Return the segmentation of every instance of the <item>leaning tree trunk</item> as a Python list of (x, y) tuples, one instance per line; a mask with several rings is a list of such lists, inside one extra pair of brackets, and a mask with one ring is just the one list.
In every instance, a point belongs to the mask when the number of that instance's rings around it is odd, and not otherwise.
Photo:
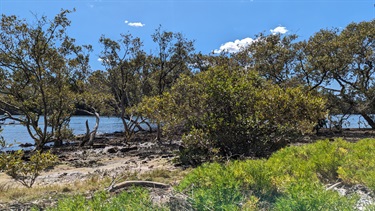
[(90, 133), (90, 129), (88, 124), (88, 120), (86, 120), (86, 133), (80, 145), (80, 146), (84, 146), (87, 142), (87, 145), (92, 146), (93, 144), (94, 139), (96, 135), (99, 125), (100, 120), (100, 116), (99, 113), (95, 112), (94, 113), (88, 112), (88, 113), (95, 115), (96, 121), (96, 123), (92, 131)]
[(151, 132), (149, 133), (153, 132), (153, 129), (151, 125), (147, 120), (148, 119), (146, 119), (142, 117), (140, 117), (141, 119), (140, 123), (142, 123), (147, 126), (148, 130), (148, 132)]
[(375, 123), (373, 119), (367, 114), (363, 112), (360, 113), (361, 115), (367, 122), (372, 129), (375, 129)]

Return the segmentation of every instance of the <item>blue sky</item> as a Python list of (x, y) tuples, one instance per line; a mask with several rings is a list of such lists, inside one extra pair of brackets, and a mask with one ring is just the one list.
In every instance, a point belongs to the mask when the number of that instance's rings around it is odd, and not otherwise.
[(0, 0), (0, 10), (2, 14), (19, 16), (33, 21), (33, 14), (45, 15), (52, 19), (62, 9), (76, 9), (76, 12), (68, 16), (72, 23), (68, 32), (70, 36), (76, 38), (78, 44), (91, 44), (94, 49), (90, 62), (92, 69), (103, 69), (98, 59), (101, 49), (98, 41), (101, 35), (118, 40), (120, 33), (129, 33), (142, 39), (144, 43), (146, 52), (156, 51), (150, 36), (160, 24), (164, 30), (183, 33), (188, 39), (195, 40), (196, 51), (206, 54), (223, 49), (229, 49), (235, 52), (237, 44), (243, 44), (254, 38), (256, 34), (263, 32), (267, 34), (274, 33), (293, 33), (299, 35), (300, 39), (306, 39), (321, 29), (336, 27), (343, 27), (352, 22), (369, 21), (375, 18), (375, 0), (298, 0), (200, 0), (162, 0), (156, 1), (128, 0)]

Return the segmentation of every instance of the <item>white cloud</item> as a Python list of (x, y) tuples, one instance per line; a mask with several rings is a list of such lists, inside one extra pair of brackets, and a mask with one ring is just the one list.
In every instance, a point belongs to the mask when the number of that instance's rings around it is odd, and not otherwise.
[(272, 29), (270, 30), (272, 34), (278, 34), (276, 33), (284, 34), (288, 32), (289, 31), (285, 28), (287, 27), (279, 26), (274, 29)]
[[(233, 42), (228, 42), (224, 44), (221, 45), (219, 49), (215, 49), (213, 52), (216, 54), (224, 52), (232, 53), (236, 53), (240, 51), (243, 48), (247, 46), (256, 41), (257, 41), (257, 39), (253, 39), (249, 37), (239, 40), (238, 39)], [(289, 31), (285, 28), (287, 27), (279, 26), (275, 28), (270, 30), (272, 34), (279, 34), (277, 33), (284, 34), (288, 32)]]
[(127, 26), (136, 27), (143, 27), (146, 25), (140, 22), (130, 22), (127, 20), (125, 20), (125, 24), (129, 25)]
[(253, 39), (248, 37), (241, 40), (238, 40), (238, 39), (233, 42), (228, 42), (220, 46), (220, 49), (218, 49), (214, 50), (214, 53), (217, 54), (223, 52), (234, 53), (238, 52), (243, 48), (249, 45), (256, 40)]
[(133, 22), (135, 23), (130, 23), (127, 25), (134, 27), (142, 27), (146, 25), (140, 22)]

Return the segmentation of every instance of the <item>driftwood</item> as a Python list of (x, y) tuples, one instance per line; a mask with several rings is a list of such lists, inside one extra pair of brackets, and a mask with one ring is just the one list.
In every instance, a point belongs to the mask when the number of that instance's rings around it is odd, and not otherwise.
[(331, 186), (326, 188), (327, 191), (332, 189), (336, 187), (341, 184), (343, 183), (341, 182), (337, 182), (339, 183), (336, 183), (332, 185)]
[(157, 188), (166, 189), (170, 188), (170, 185), (162, 183), (150, 181), (126, 181), (115, 185), (109, 188), (108, 192), (113, 192), (117, 190), (129, 187), (136, 186), (146, 187)]
[(92, 131), (90, 133), (90, 129), (88, 124), (88, 120), (87, 119), (85, 123), (86, 127), (86, 133), (80, 145), (80, 146), (84, 146), (87, 142), (87, 145), (92, 146), (93, 144), (94, 139), (96, 135), (99, 125), (100, 119), (100, 115), (96, 111), (92, 112), (91, 112), (84, 110), (82, 110), (89, 114), (94, 115), (96, 119), (96, 123)]

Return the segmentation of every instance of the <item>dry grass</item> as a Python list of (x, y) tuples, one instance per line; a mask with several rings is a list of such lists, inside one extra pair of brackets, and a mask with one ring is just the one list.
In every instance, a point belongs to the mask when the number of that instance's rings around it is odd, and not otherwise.
[(89, 194), (101, 190), (105, 190), (115, 178), (117, 183), (129, 180), (143, 180), (159, 182), (174, 185), (182, 179), (190, 170), (173, 170), (173, 171), (162, 169), (156, 169), (145, 173), (123, 172), (115, 177), (117, 178), (107, 176), (105, 177), (98, 175), (91, 175), (84, 180), (76, 180), (69, 183), (65, 183), (46, 185), (36, 185), (32, 188), (27, 188), (22, 186), (15, 182), (0, 183), (0, 203), (15, 203), (13, 202), (22, 203), (47, 200), (54, 200), (68, 195), (85, 194)]
[(163, 183), (168, 184), (174, 185), (178, 183), (190, 170), (172, 170), (160, 169), (156, 169), (139, 175), (137, 179), (140, 180), (152, 181), (159, 182)]
[(32, 188), (28, 188), (21, 186), (17, 183), (14, 182), (10, 183), (4, 183), (0, 184), (0, 192), (2, 193), (0, 196), (0, 203), (21, 202), (27, 202), (46, 199), (50, 200), (61, 195), (71, 195), (83, 193), (92, 192), (98, 190), (103, 189), (109, 185), (111, 180), (107, 177), (105, 178), (101, 178), (98, 176), (91, 176), (83, 181), (77, 180), (69, 184), (65, 183), (48, 185), (36, 185)]

